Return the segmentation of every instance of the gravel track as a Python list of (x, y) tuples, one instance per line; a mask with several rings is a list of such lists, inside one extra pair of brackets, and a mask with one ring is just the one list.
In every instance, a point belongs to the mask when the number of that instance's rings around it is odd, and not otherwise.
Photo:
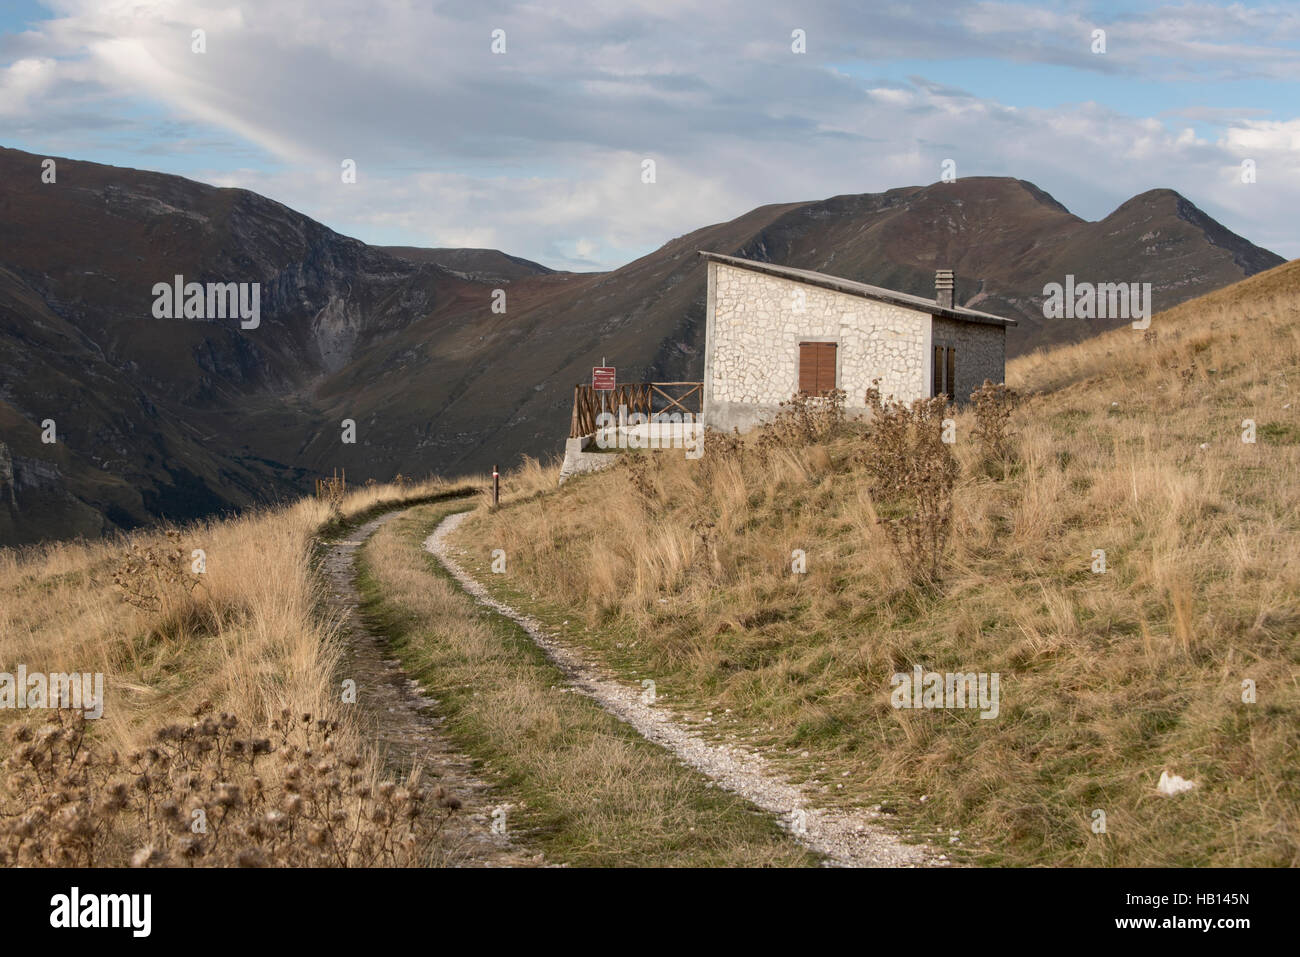
[(329, 543), (322, 570), (329, 585), (328, 600), (332, 615), (340, 622), (345, 640), (341, 676), (357, 682), (357, 702), (362, 711), (362, 732), (378, 744), (388, 771), (400, 779), (416, 767), (425, 782), (437, 782), (463, 803), (460, 810), (448, 820), (443, 830), (442, 853), (446, 865), (464, 867), (529, 867), (544, 864), (542, 855), (531, 855), (491, 829), (491, 814), (500, 797), (475, 773), (471, 760), (457, 751), (442, 728), (436, 701), (423, 695), (418, 684), (407, 675), (389, 648), (385, 638), (368, 628), (359, 612), (360, 597), (355, 585), (355, 553), (378, 528), (411, 510), (390, 511), (349, 531), (343, 538)]
[(885, 867), (947, 866), (948, 861), (922, 845), (904, 844), (895, 833), (875, 822), (869, 810), (813, 807), (804, 791), (772, 770), (762, 755), (738, 747), (710, 742), (663, 708), (642, 700), (642, 691), (619, 682), (592, 665), (578, 651), (547, 632), (541, 622), (497, 600), (461, 566), (447, 537), (468, 517), (468, 511), (447, 516), (424, 542), (425, 549), (436, 557), (467, 592), (481, 604), (515, 621), (563, 672), (572, 687), (596, 701), (604, 709), (630, 725), (645, 738), (664, 747), (717, 784), (770, 813), (803, 845), (826, 856), (831, 865)]

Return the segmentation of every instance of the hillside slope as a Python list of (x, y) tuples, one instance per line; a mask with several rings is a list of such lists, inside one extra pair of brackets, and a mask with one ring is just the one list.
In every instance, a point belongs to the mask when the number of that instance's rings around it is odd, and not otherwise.
[[(1020, 318), (1011, 349), (1095, 334), (1104, 324), (1085, 321), (1044, 326), (1038, 301), (1044, 283), (1075, 275), (1153, 281), (1156, 305), (1174, 302), (1273, 264), (1278, 258), (1231, 234), (1173, 192), (1157, 191), (1135, 198), (1100, 223), (1084, 223), (1030, 183), (992, 177), (762, 208), (692, 232), (611, 273), (562, 274), (494, 250), (422, 250), (369, 248), (258, 194), (197, 184), (179, 177), (60, 159), (56, 184), (41, 183), (39, 155), (0, 150), (0, 544), (109, 532), (165, 518), (185, 519), (302, 493), (316, 477), (342, 467), (353, 482), (432, 472), (451, 474), (557, 450), (566, 434), (573, 388), (603, 356), (619, 367), (623, 381), (698, 379), (702, 373), (705, 270), (696, 252), (705, 249), (782, 262), (919, 293), (929, 292), (936, 263), (958, 269), (960, 299)], [(261, 283), (261, 326), (246, 331), (234, 320), (154, 319), (152, 288), (178, 275), (189, 281)], [(491, 311), (496, 288), (506, 291), (506, 313)], [(41, 441), (47, 419), (55, 423), (57, 443)], [(356, 425), (356, 443), (341, 441), (348, 420)]]
[[(696, 230), (611, 273), (581, 276), (561, 274), (517, 280), (508, 288), (510, 320), (478, 327), (484, 350), (475, 350), (472, 334), (458, 337), (453, 355), (463, 376), (461, 387), (437, 410), (440, 422), (463, 422), (481, 408), (497, 415), (485, 431), (468, 432), (469, 448), (439, 447), (469, 468), (490, 465), (517, 450), (540, 456), (556, 449), (565, 432), (574, 383), (588, 380), (591, 366), (607, 357), (625, 381), (696, 380), (702, 375), (706, 273), (697, 251), (708, 250), (812, 269), (932, 297), (934, 267), (947, 263), (958, 270), (958, 301), (1021, 320), (1009, 333), (1009, 352), (1014, 355), (1045, 343), (1085, 339), (1124, 321), (1071, 320), (1049, 323), (1042, 318), (1042, 287), (1073, 274), (1079, 279), (1151, 282), (1154, 307), (1164, 308), (1282, 262), (1281, 258), (1228, 233), (1176, 193), (1158, 190), (1134, 198), (1100, 223), (1083, 222), (1031, 184), (1009, 179), (973, 178), (955, 183), (759, 208), (734, 220)], [(360, 390), (382, 359), (378, 356), (349, 380), (347, 388)], [(417, 417), (414, 409), (388, 408), (388, 415)], [(408, 348), (399, 337), (379, 351)]]
[(411, 261), (433, 263), (469, 278), (491, 281), (509, 281), (527, 276), (550, 274), (555, 271), (534, 262), (493, 249), (451, 248), (427, 248), (403, 246), (377, 247), (393, 256)]
[[(675, 451), (629, 453), (614, 468), (533, 496), (532, 477), (500, 511), (478, 511), (459, 534), (482, 583), (633, 685), (649, 676), (667, 705), (780, 762), (795, 781), (820, 783), (827, 801), (875, 806), (905, 825), (950, 837), (953, 848), (985, 863), (1146, 866), (1300, 865), (1300, 641), (1300, 381), (1300, 263), (1290, 263), (1155, 316), (1149, 335), (1128, 328), (1015, 360), (1007, 376), (1027, 396), (1011, 418), (1009, 454), (993, 460), (975, 437), (973, 412), (957, 414), (952, 536), (938, 587), (914, 587), (878, 516), (862, 458), (870, 435), (850, 425), (819, 439), (794, 440), (777, 427), (737, 448), (716, 439), (696, 462)], [(892, 677), (914, 670), (1000, 676), (1000, 705), (987, 721), (974, 711), (892, 708)], [(1192, 792), (1168, 798), (1156, 792), (1163, 771), (1196, 782)], [(491, 549), (507, 555), (505, 574), (490, 573)], [(806, 555), (806, 573), (792, 571), (799, 551)]]

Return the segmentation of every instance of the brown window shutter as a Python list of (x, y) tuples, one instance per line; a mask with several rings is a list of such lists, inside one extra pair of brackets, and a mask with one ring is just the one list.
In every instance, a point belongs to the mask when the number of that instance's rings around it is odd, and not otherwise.
[(944, 372), (943, 357), (944, 349), (940, 346), (933, 347), (932, 372), (932, 396), (937, 396), (943, 393), (943, 376)]
[(816, 392), (818, 382), (817, 375), (817, 343), (802, 342), (799, 347), (799, 392), (805, 394), (812, 394)]
[(836, 363), (837, 345), (833, 343), (819, 343), (817, 368), (817, 390), (818, 394), (828, 393), (836, 388)]
[(946, 361), (947, 363), (946, 386), (946, 392), (953, 401), (957, 400), (955, 380), (955, 348), (949, 347), (947, 351)]
[(801, 342), (799, 357), (799, 391), (804, 394), (813, 395), (820, 395), (836, 388), (836, 355), (837, 347), (836, 343), (814, 342)]

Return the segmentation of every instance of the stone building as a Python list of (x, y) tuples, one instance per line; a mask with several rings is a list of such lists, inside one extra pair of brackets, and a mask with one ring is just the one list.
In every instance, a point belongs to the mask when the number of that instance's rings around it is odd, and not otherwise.
[(845, 408), (851, 413), (864, 411), (866, 391), (877, 378), (882, 395), (906, 402), (943, 393), (963, 402), (987, 379), (999, 384), (1004, 379), (1006, 327), (1015, 321), (953, 305), (953, 272), (941, 269), (936, 275), (936, 298), (931, 300), (820, 273), (701, 251), (708, 264), (706, 347), (703, 393), (704, 422), (711, 428), (746, 430), (776, 414), (779, 404), (798, 392), (818, 394), (838, 388), (846, 392)]

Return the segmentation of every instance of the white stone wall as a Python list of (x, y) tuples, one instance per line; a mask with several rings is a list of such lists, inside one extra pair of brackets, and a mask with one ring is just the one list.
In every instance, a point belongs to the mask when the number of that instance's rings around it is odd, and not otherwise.
[[(747, 428), (773, 415), (781, 401), (788, 400), (797, 390), (800, 341), (831, 341), (837, 343), (837, 384), (847, 392), (846, 409), (865, 409), (865, 394), (873, 379), (880, 379), (881, 392), (907, 402), (929, 394), (930, 316), (926, 313), (710, 261), (710, 301), (712, 305), (705, 391), (707, 423), (721, 429)], [(796, 293), (803, 294), (802, 312), (796, 312)]]

